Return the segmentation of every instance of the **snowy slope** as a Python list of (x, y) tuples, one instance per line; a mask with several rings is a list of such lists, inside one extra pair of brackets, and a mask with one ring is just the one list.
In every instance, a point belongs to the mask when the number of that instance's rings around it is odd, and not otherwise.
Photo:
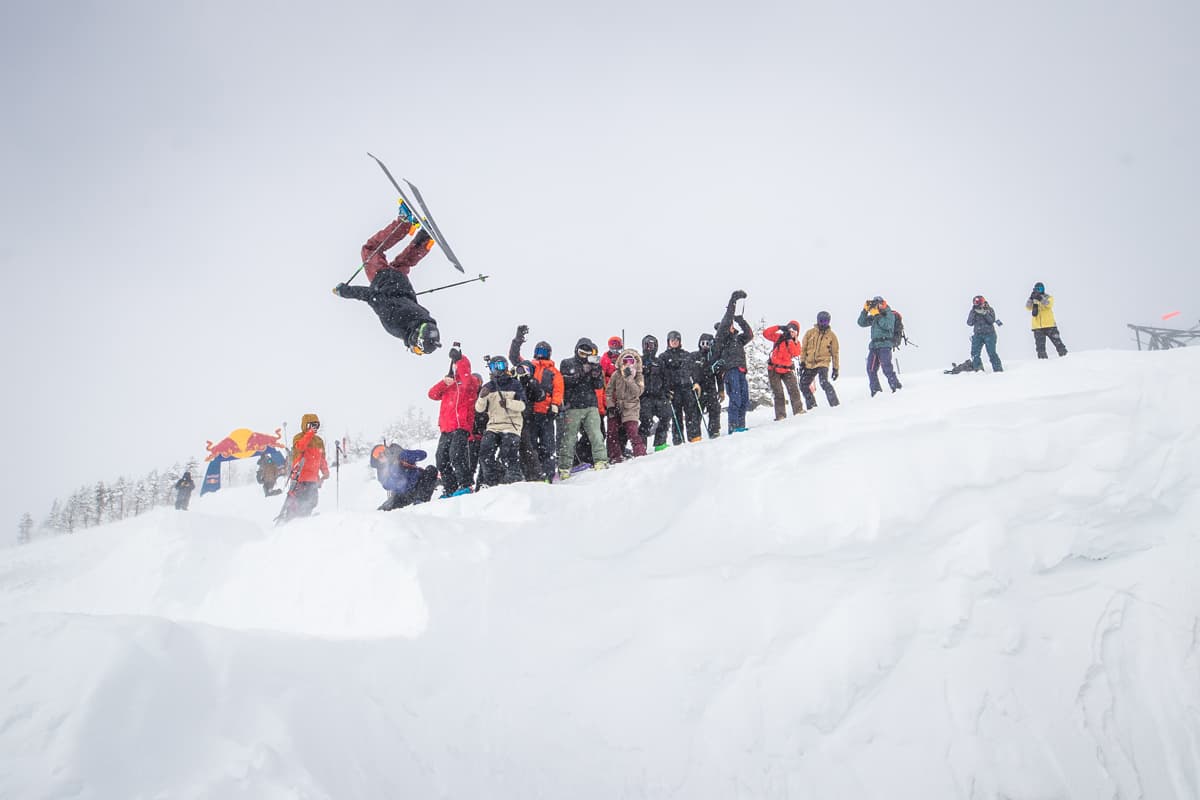
[(1062, 361), (1012, 362), (1004, 375), (907, 374), (903, 392), (868, 400), (862, 379), (841, 379), (844, 406), (777, 423), (756, 412), (748, 434), (678, 448), (558, 486), (523, 484), (385, 514), (373, 511), (383, 495), (362, 464), (343, 468), (336, 496), (327, 483), (319, 516), (273, 529), (278, 502), (246, 487), (195, 500), (189, 513), (168, 511), (0, 553), (0, 798), (927, 798), (1200, 797), (1200, 413), (1200, 349), (1156, 353), (1074, 353)]

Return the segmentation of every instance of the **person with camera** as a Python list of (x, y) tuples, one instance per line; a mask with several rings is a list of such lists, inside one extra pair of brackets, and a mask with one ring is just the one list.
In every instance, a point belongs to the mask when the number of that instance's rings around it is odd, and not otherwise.
[(808, 409), (813, 409), (817, 405), (812, 385), (818, 378), (831, 408), (839, 405), (839, 399), (831, 382), (837, 380), (839, 373), (840, 357), (838, 336), (830, 329), (831, 315), (826, 311), (820, 311), (817, 316), (816, 324), (804, 335), (802, 342), (802, 358), (800, 366), (799, 386)]
[(604, 389), (603, 375), (597, 346), (589, 339), (583, 336), (576, 344), (573, 357), (565, 359), (558, 365), (563, 381), (563, 412), (566, 420), (560, 419), (560, 438), (558, 456), (558, 472), (560, 479), (568, 478), (573, 464), (576, 441), (582, 428), (588, 439), (595, 469), (605, 469), (608, 465), (604, 441), (600, 427), (598, 392)]
[(892, 359), (892, 352), (895, 342), (896, 317), (884, 298), (876, 296), (865, 302), (857, 322), (860, 327), (871, 329), (867, 365), (867, 373), (869, 382), (871, 397), (882, 391), (878, 373), (881, 368), (893, 393), (902, 387), (895, 372)]
[(468, 443), (474, 423), (474, 408), (481, 382), (471, 373), (471, 362), (461, 351), (460, 343), (454, 342), (449, 352), (450, 366), (447, 374), (429, 389), (427, 397), (440, 403), (438, 422), (440, 434), (435, 457), (437, 468), (441, 475), (443, 486), (443, 497), (469, 493), (472, 480)]
[(648, 334), (642, 338), (641, 364), (644, 383), (644, 389), (640, 404), (640, 434), (649, 447), (652, 441), (655, 452), (660, 451), (667, 448), (666, 439), (672, 424), (672, 411), (668, 393), (665, 367), (658, 353), (659, 342), (655, 336)]
[(621, 434), (631, 443), (633, 456), (637, 457), (646, 455), (645, 442), (639, 432), (641, 401), (644, 385), (641, 359), (634, 349), (622, 349), (614, 360), (614, 370), (608, 380), (606, 386), (609, 420), (607, 436), (607, 450), (610, 463), (621, 463), (624, 458), (624, 446)]
[(763, 334), (764, 338), (773, 343), (767, 364), (768, 380), (773, 396), (776, 422), (787, 418), (787, 409), (784, 398), (785, 386), (791, 407), (793, 416), (805, 413), (805, 408), (794, 370), (794, 360), (802, 355), (802, 349), (799, 340), (799, 323), (793, 320), (783, 324), (770, 326), (764, 329)]
[(983, 371), (981, 352), (986, 347), (993, 372), (1003, 372), (1003, 367), (996, 350), (997, 338), (996, 326), (1002, 325), (994, 310), (982, 295), (977, 295), (973, 299), (966, 324), (973, 327), (971, 342), (971, 355), (972, 365), (975, 371)]
[(523, 480), (520, 458), (520, 439), (524, 421), (523, 413), (526, 406), (525, 392), (519, 381), (511, 374), (508, 360), (501, 355), (487, 358), (490, 379), (480, 390), (474, 406), (476, 412), (487, 414), (488, 422), (480, 444), (481, 488)]
[(1059, 332), (1053, 311), (1054, 298), (1045, 292), (1045, 285), (1041, 282), (1036, 282), (1024, 307), (1032, 313), (1031, 324), (1035, 342), (1035, 351), (1039, 359), (1047, 359), (1046, 340), (1049, 339), (1053, 344), (1059, 357), (1065, 356), (1067, 351)]
[(746, 298), (748, 294), (742, 290), (737, 290), (732, 293), (721, 321), (716, 324), (716, 336), (713, 347), (715, 355), (714, 364), (722, 376), (728, 403), (728, 425), (730, 434), (746, 431), (746, 415), (750, 407), (745, 348), (754, 338), (752, 329), (743, 317), (735, 311), (736, 303)]

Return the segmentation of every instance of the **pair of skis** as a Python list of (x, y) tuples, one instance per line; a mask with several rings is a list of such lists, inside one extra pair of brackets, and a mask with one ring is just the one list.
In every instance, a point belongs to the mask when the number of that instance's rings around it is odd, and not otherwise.
[(419, 220), (453, 266), (460, 272), (466, 272), (453, 252), (429, 211), (419, 190), (413, 183), (405, 179), (404, 183), (408, 186), (412, 194), (413, 201), (396, 180), (386, 165), (379, 158), (368, 152), (368, 154), (379, 166), (392, 184), (407, 207), (415, 212), (419, 212)]

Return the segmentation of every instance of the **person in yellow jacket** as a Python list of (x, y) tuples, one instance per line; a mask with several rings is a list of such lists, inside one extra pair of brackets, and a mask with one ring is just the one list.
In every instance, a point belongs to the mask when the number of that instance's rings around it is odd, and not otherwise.
[(1053, 344), (1059, 357), (1066, 356), (1067, 350), (1059, 333), (1053, 311), (1054, 298), (1045, 292), (1045, 285), (1041, 282), (1036, 282), (1030, 295), (1025, 305), (1027, 310), (1031, 311), (1032, 317), (1031, 324), (1034, 337), (1036, 354), (1039, 359), (1049, 358), (1046, 351), (1046, 340), (1049, 339)]

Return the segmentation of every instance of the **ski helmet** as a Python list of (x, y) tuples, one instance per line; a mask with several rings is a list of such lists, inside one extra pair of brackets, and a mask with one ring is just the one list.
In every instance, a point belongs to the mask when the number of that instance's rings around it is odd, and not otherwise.
[(488, 365), (489, 373), (494, 377), (508, 373), (509, 367), (507, 359), (502, 356), (495, 356), (488, 360)]
[(829, 327), (831, 320), (831, 314), (827, 311), (819, 311), (816, 322), (819, 327)]
[(575, 351), (576, 355), (581, 358), (585, 358), (598, 354), (598, 349), (593, 341), (586, 337), (583, 337), (577, 341)]
[(1035, 292), (1041, 293), (1045, 293), (1045, 285), (1041, 282), (1036, 282), (1033, 288)]
[(534, 348), (534, 358), (543, 359), (548, 359), (551, 357), (552, 349), (550, 344), (544, 341), (539, 341)]
[(642, 340), (642, 348), (644, 353), (650, 355), (654, 355), (657, 351), (659, 345), (657, 338), (652, 335), (646, 335)]
[(973, 306), (978, 307), (984, 306), (987, 302), (983, 295), (977, 295), (972, 299)]
[(714, 338), (712, 334), (704, 333), (699, 336), (698, 343), (699, 349), (704, 350), (711, 348)]
[(618, 352), (623, 346), (623, 341), (621, 337), (617, 336), (611, 336), (608, 341), (608, 347), (610, 352)]
[(673, 341), (678, 341), (681, 345), (682, 339), (680, 332), (674, 330), (670, 330), (667, 335), (668, 345)]

